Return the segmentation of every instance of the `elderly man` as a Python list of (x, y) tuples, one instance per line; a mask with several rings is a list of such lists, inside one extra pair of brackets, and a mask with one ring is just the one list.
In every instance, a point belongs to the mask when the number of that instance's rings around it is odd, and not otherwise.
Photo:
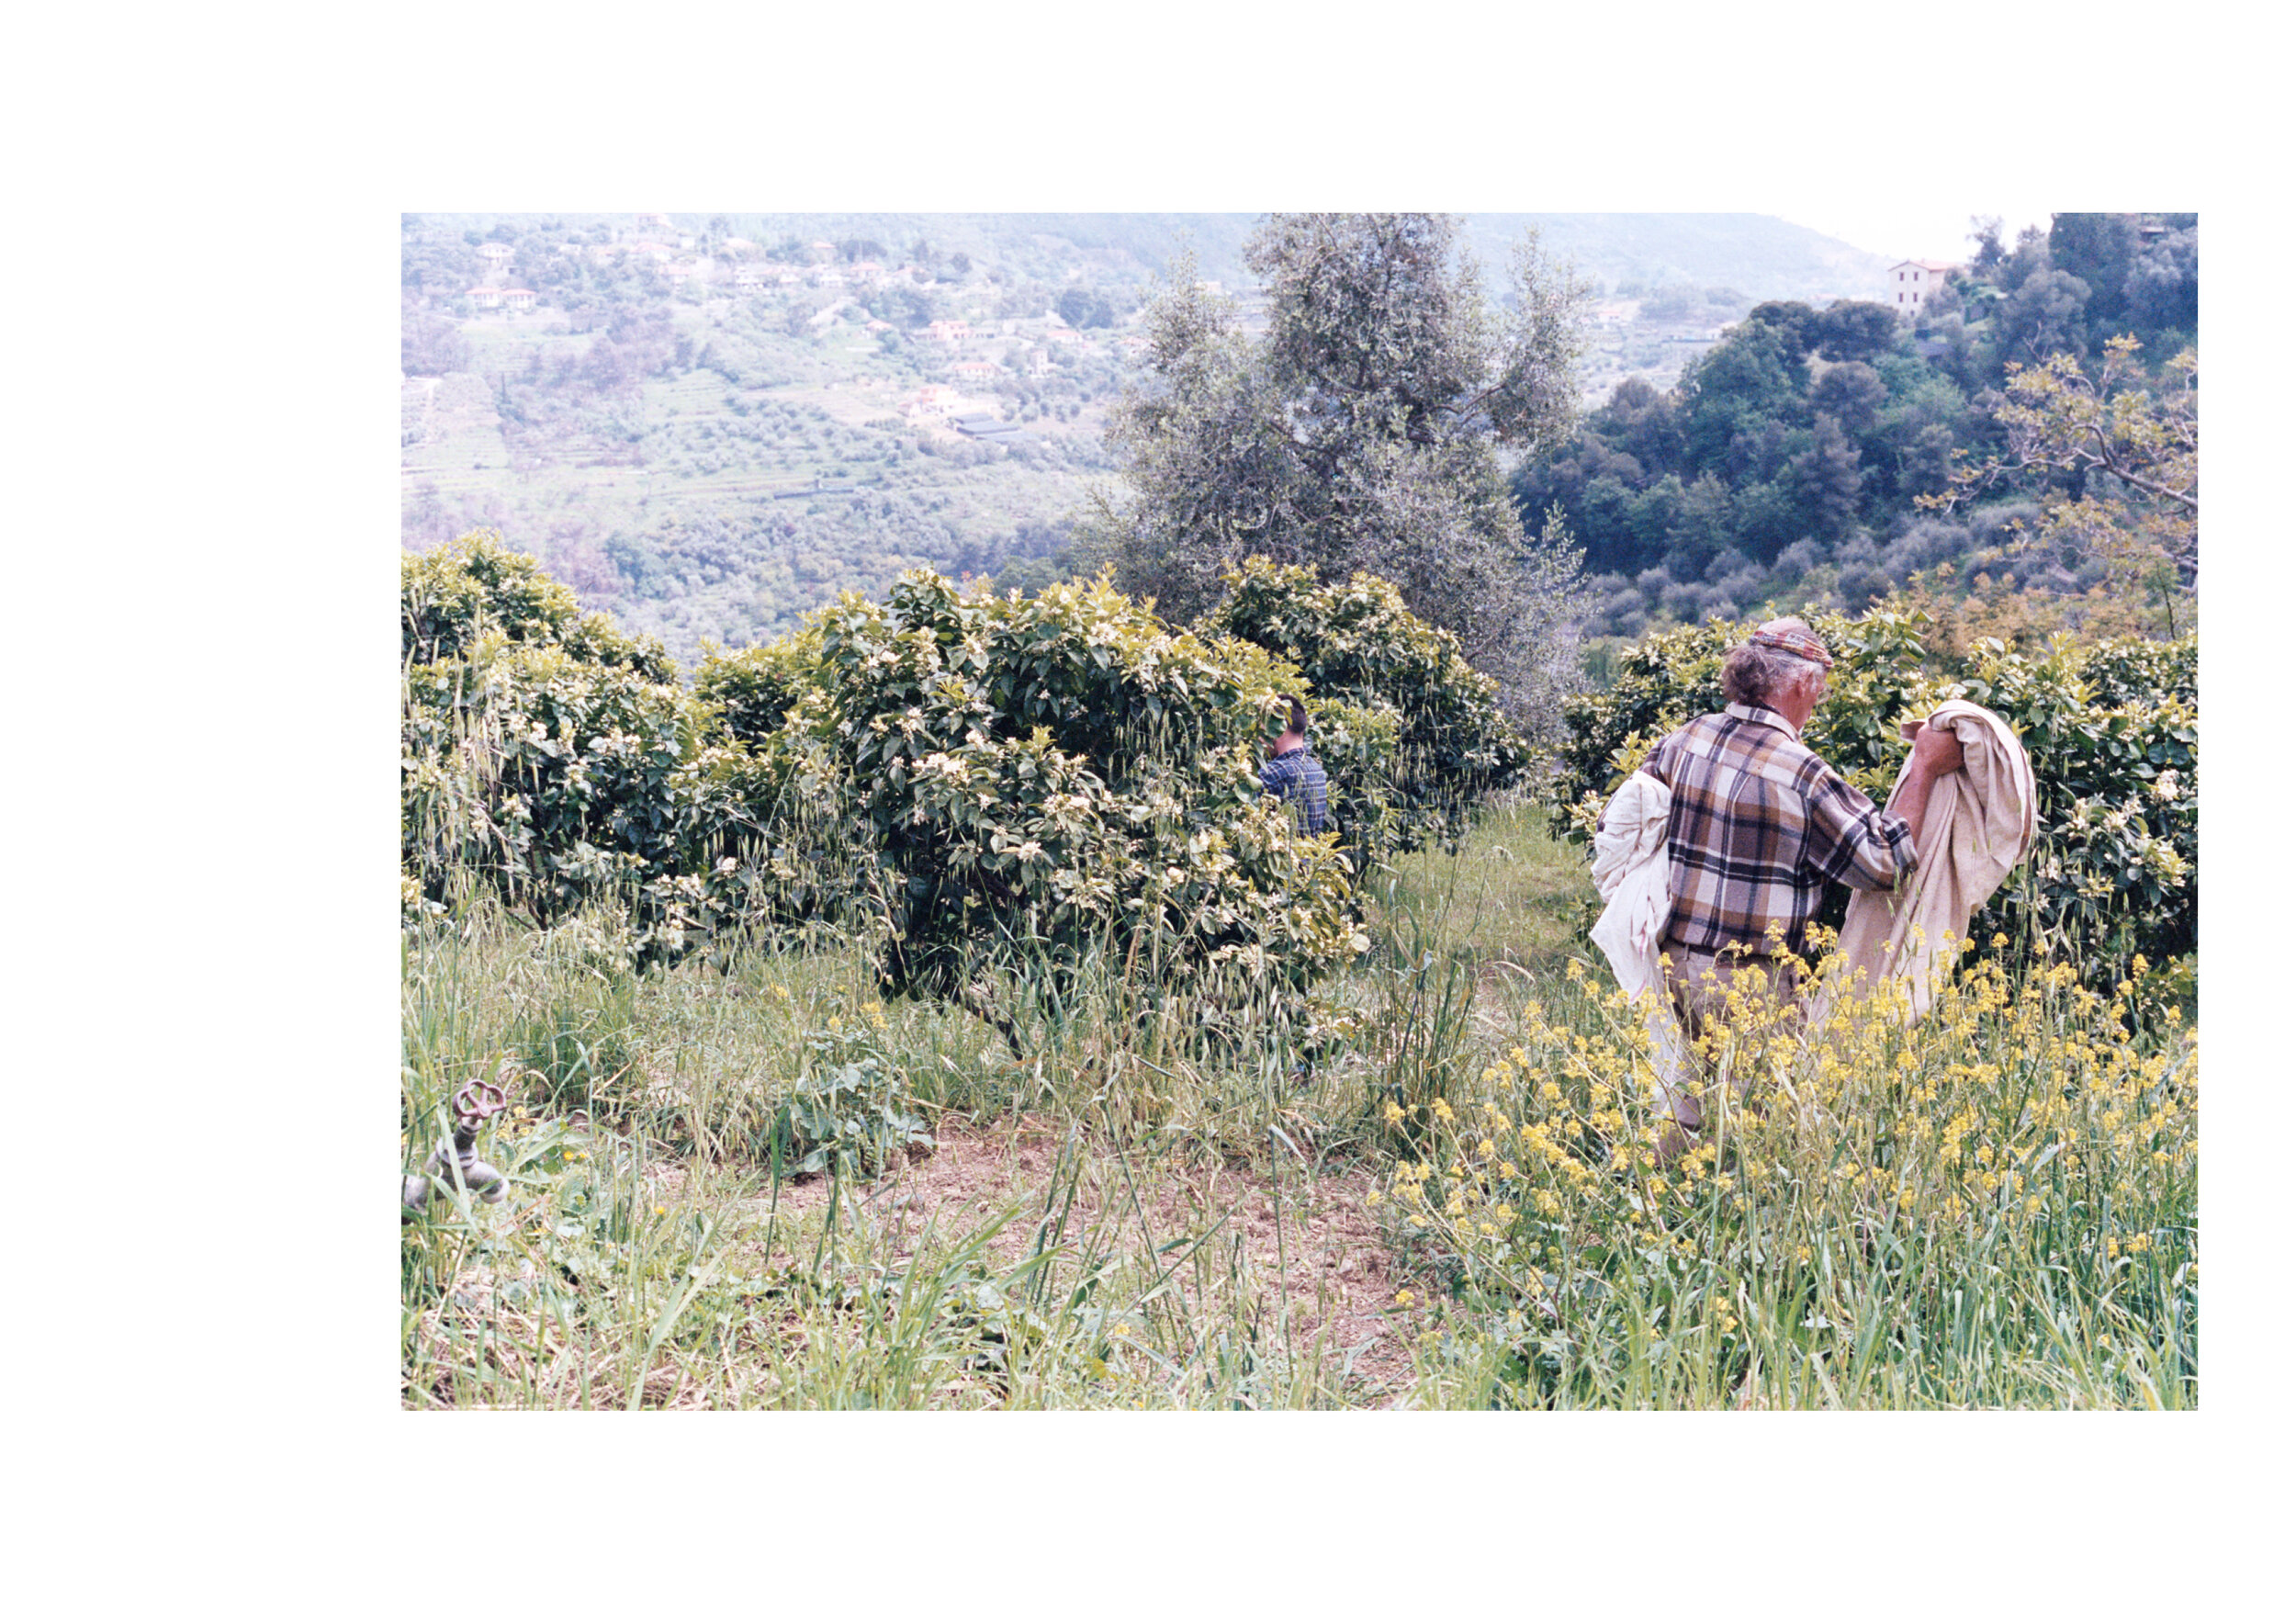
[[(1726, 656), (1722, 670), (1725, 711), (1697, 718), (1661, 740), (1640, 768), (1670, 790), (1666, 848), (1671, 908), (1660, 941), (1670, 993), (1694, 1048), (1722, 1007), (1724, 990), (1742, 969), (1758, 971), (1762, 991), (1790, 1009), (1798, 1005), (1804, 935), (1830, 880), (1867, 890), (1888, 890), (1914, 870), (1930, 788), (1936, 778), (1961, 767), (1961, 748), (1953, 734), (1924, 727), (1913, 742), (1912, 770), (1884, 811), (1802, 744), (1800, 734), (1825, 693), (1832, 658), (1806, 622), (1787, 617), (1768, 622)], [(1701, 1101), (1690, 1077), (1671, 1088), (1674, 1119), (1661, 1137), (1660, 1154), (1671, 1160), (1705, 1124)]]

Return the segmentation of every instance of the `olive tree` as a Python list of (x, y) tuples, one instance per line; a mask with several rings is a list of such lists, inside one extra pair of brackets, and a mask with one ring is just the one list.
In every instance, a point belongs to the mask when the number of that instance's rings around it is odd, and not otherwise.
[(1504, 305), (1494, 307), (1450, 217), (1422, 214), (1270, 215), (1255, 230), (1244, 254), (1268, 300), (1266, 332), (1247, 333), (1235, 302), (1199, 286), (1185, 255), (1147, 312), (1147, 384), (1128, 389), (1111, 417), (1109, 442), (1122, 463), (1125, 489), (1100, 494), (1083, 537), (1110, 558), (1120, 588), (1154, 598), (1167, 618), (1190, 619), (1222, 597), (1225, 573), (1255, 554), (1335, 583), (1364, 569), (1395, 581), (1413, 613), (1457, 635), (1467, 659), (1499, 680), (1508, 707), (1535, 728), (1552, 720), (1573, 619), (1583, 611), (1578, 558), (1558, 524), (1528, 535), (1506, 485), (1504, 457), (1559, 445), (1575, 422), (1583, 284), (1546, 260), (1530, 236), (1515, 251)]

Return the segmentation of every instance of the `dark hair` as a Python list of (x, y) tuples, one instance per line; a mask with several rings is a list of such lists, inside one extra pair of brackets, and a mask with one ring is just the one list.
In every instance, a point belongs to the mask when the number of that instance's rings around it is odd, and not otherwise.
[(1289, 705), (1289, 730), (1305, 735), (1308, 719), (1307, 713), (1300, 700), (1296, 695), (1286, 694), (1278, 696)]

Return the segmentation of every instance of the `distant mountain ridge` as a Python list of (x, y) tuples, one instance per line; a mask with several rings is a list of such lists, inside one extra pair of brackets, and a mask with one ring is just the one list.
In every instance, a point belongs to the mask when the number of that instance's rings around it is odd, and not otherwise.
[(1746, 213), (1525, 214), (1468, 214), (1466, 235), (1485, 264), (1499, 267), (1525, 226), (1536, 226), (1545, 251), (1575, 261), (1581, 272), (1612, 285), (1686, 283), (1697, 288), (1732, 288), (1752, 299), (1797, 299), (1821, 303), (1833, 299), (1878, 299), (1891, 260), (1775, 217)]
[[(1754, 301), (1769, 299), (1877, 298), (1890, 260), (1805, 227), (1755, 213), (1469, 213), (1464, 215), (1467, 240), (1495, 279), (1525, 226), (1536, 226), (1544, 247), (1611, 287), (1633, 283), (1734, 288)], [(1107, 261), (1129, 261), (1142, 278), (1160, 274), (1184, 246), (1195, 249), (1200, 276), (1237, 288), (1251, 283), (1242, 257), (1243, 244), (1259, 216), (1247, 213), (1096, 212), (929, 213), (920, 212), (751, 213), (724, 211), (736, 232), (765, 244), (793, 235), (806, 242), (873, 239), (896, 254), (919, 239), (987, 261), (1038, 257), (1057, 243)], [(489, 231), (498, 220), (536, 216), (435, 214), (423, 220), (459, 230)], [(552, 216), (573, 226), (596, 221), (626, 226), (629, 215), (568, 213)], [(671, 213), (672, 224), (699, 234), (717, 214)]]

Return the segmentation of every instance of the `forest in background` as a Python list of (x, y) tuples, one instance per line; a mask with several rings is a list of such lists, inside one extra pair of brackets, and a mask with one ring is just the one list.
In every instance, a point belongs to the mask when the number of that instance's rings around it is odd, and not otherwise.
[[(2169, 364), (2199, 341), (2199, 226), (2196, 215), (2062, 214), (2004, 246), (1996, 222), (1976, 221), (1972, 259), (1909, 321), (1879, 302), (1764, 301), (1666, 391), (1630, 378), (1586, 419), (1573, 445), (1518, 469), (1514, 487), (1526, 512), (1558, 508), (1585, 552), (1603, 606), (1587, 629), (1614, 638), (1774, 605), (1860, 611), (1892, 591), (1926, 585), (1949, 597), (2024, 598), (2025, 620), (2099, 614), (2171, 632), (2195, 580), (2189, 536), (2166, 574), (2090, 524), (2052, 523), (2052, 503), (2109, 498), (2112, 475), (2094, 467), (2055, 468), (2054, 478), (1976, 487), (1955, 475), (2010, 451), (2020, 423), (2012, 379), (2020, 372), (2068, 365), (2093, 379), (2116, 337), (2135, 341), (2119, 387), (2157, 388), (2189, 438), (2197, 412), (2197, 381), (2176, 378)], [(2107, 584), (2118, 562), (2124, 590), (2077, 603)], [(2118, 528), (2133, 536), (2142, 524), (2124, 513)]]

